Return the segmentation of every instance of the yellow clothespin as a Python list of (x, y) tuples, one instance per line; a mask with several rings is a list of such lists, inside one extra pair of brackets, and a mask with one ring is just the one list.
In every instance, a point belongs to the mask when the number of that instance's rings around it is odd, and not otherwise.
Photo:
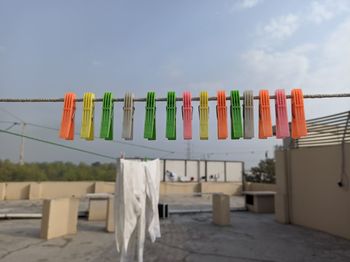
[(93, 140), (94, 138), (94, 104), (95, 94), (93, 93), (85, 93), (83, 97), (83, 113), (82, 117), (81, 134), (80, 133), (81, 138), (83, 138), (87, 140)]
[(208, 120), (209, 116), (208, 97), (208, 93), (207, 91), (204, 91), (200, 92), (200, 104), (198, 108), (199, 108), (200, 126), (200, 139), (203, 140), (208, 140)]

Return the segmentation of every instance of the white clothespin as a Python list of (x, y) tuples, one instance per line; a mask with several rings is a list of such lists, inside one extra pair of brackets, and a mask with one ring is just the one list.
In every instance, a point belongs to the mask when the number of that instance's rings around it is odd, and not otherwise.
[(126, 140), (132, 140), (133, 138), (133, 130), (134, 110), (134, 94), (132, 93), (126, 93), (124, 99), (124, 106), (123, 108), (124, 112), (123, 117), (123, 123), (122, 138), (124, 138)]
[(244, 127), (244, 138), (246, 139), (250, 139), (254, 137), (254, 102), (253, 91), (249, 90), (245, 91), (244, 91), (243, 95), (244, 99), (243, 104), (243, 109)]

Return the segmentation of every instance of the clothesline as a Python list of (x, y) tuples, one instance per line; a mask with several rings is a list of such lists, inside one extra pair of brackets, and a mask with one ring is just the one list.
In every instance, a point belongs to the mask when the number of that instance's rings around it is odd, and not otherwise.
[[(64, 102), (64, 98), (22, 98), (24, 99), (18, 98), (0, 98), (0, 102), (14, 102), (12, 103), (21, 102), (25, 103), (30, 102)], [(313, 99), (334, 98), (343, 98), (350, 97), (350, 93), (341, 93), (339, 94), (317, 94), (303, 95), (304, 99)], [(160, 98), (156, 98), (155, 101), (160, 102), (167, 102), (167, 98), (166, 97), (162, 97)], [(134, 98), (133, 101), (136, 102), (146, 102), (146, 98)], [(124, 102), (124, 98), (115, 98), (114, 97), (113, 102)], [(214, 96), (216, 97), (208, 97), (209, 102), (210, 101), (216, 101), (218, 97)], [(102, 102), (104, 98), (96, 98), (92, 101), (97, 102)], [(192, 96), (191, 101), (200, 101), (200, 97), (193, 97)], [(74, 100), (77, 102), (83, 102), (83, 98), (78, 98)], [(176, 101), (183, 101), (183, 97), (176, 97)], [(253, 96), (254, 100), (259, 100), (259, 96)], [(291, 95), (286, 95), (286, 99), (291, 99)], [(274, 99), (276, 98), (273, 94), (272, 96), (271, 94), (270, 99)], [(226, 96), (226, 100), (230, 100), (230, 96)], [(244, 100), (244, 96), (240, 96), (240, 100)]]

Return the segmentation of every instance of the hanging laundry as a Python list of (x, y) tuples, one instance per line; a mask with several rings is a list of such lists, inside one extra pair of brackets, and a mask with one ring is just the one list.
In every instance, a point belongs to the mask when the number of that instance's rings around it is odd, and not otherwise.
[(115, 238), (119, 261), (125, 262), (128, 261), (135, 261), (142, 262), (145, 238), (147, 232), (152, 242), (161, 237), (158, 210), (160, 175), (160, 160), (156, 160), (143, 162), (135, 160), (129, 160), (121, 159), (119, 164), (116, 178), (115, 203)]
[(291, 131), (291, 135), (293, 139), (296, 139), (307, 135), (307, 128), (305, 118), (304, 103), (303, 98), (303, 94), (301, 89), (293, 89), (291, 93), (292, 118)]
[(246, 139), (250, 139), (254, 137), (254, 99), (253, 92), (252, 90), (248, 90), (243, 92), (243, 126), (244, 138)]
[(276, 123), (276, 138), (285, 138), (290, 136), (289, 126), (288, 119), (286, 101), (286, 97), (285, 93), (283, 89), (279, 89), (275, 91), (275, 103)]
[(217, 94), (217, 105), (216, 109), (217, 115), (217, 127), (218, 139), (226, 139), (228, 136), (227, 116), (226, 97), (225, 91), (218, 91)]
[(102, 114), (101, 121), (100, 138), (107, 140), (113, 140), (113, 128), (114, 108), (113, 97), (111, 92), (106, 92), (104, 95), (102, 105)]
[(123, 123), (122, 138), (124, 138), (126, 140), (132, 140), (133, 138), (133, 130), (134, 112), (135, 108), (134, 107), (134, 94), (132, 93), (126, 93), (124, 98), (123, 117)]
[(95, 94), (93, 93), (84, 93), (83, 100), (83, 113), (82, 117), (81, 134), (80, 133), (81, 138), (83, 138), (87, 140), (94, 140), (94, 104)]
[(76, 97), (75, 93), (66, 93), (64, 97), (64, 103), (60, 130), (59, 137), (66, 140), (73, 140), (74, 138), (75, 120), (74, 122), (76, 106), (76, 100), (75, 102)]
[(149, 140), (155, 140), (156, 138), (156, 113), (155, 96), (155, 92), (148, 92), (147, 94), (146, 103), (146, 107), (144, 133), (144, 138), (148, 139)]
[(273, 134), (272, 129), (272, 125), (270, 109), (270, 99), (268, 90), (260, 90), (259, 95), (259, 138), (262, 139), (266, 139), (267, 137), (271, 137)]
[(167, 100), (166, 113), (167, 111), (166, 120), (166, 138), (169, 140), (176, 140), (176, 110), (177, 112), (176, 105), (176, 96), (175, 92), (170, 91), (167, 95)]
[(191, 99), (192, 99), (191, 94), (190, 92), (184, 92), (183, 95), (182, 117), (183, 119), (183, 138), (187, 140), (192, 139), (192, 123), (193, 109)]
[(240, 95), (238, 90), (235, 90), (230, 92), (231, 104), (230, 110), (231, 124), (231, 139), (238, 139), (242, 137), (243, 137), (242, 123), (241, 110), (240, 99)]
[(203, 140), (208, 140), (208, 120), (209, 116), (208, 97), (208, 92), (206, 91), (201, 91), (200, 94), (199, 116), (200, 120), (200, 139)]

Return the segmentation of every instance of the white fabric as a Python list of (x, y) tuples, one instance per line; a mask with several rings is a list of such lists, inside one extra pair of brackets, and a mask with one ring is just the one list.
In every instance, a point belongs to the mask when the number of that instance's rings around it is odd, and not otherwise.
[(156, 238), (160, 237), (160, 230), (158, 210), (159, 194), (160, 168), (160, 163), (158, 159), (156, 160), (144, 162), (132, 160), (127, 160), (121, 159), (119, 165), (119, 173), (117, 171), (115, 197), (115, 238), (118, 255), (121, 262), (134, 261), (143, 262), (143, 250), (145, 238), (146, 229), (153, 243)]
[(176, 173), (174, 172), (168, 171), (167, 169), (166, 174), (166, 175), (171, 182), (175, 182), (178, 181), (178, 178)]

